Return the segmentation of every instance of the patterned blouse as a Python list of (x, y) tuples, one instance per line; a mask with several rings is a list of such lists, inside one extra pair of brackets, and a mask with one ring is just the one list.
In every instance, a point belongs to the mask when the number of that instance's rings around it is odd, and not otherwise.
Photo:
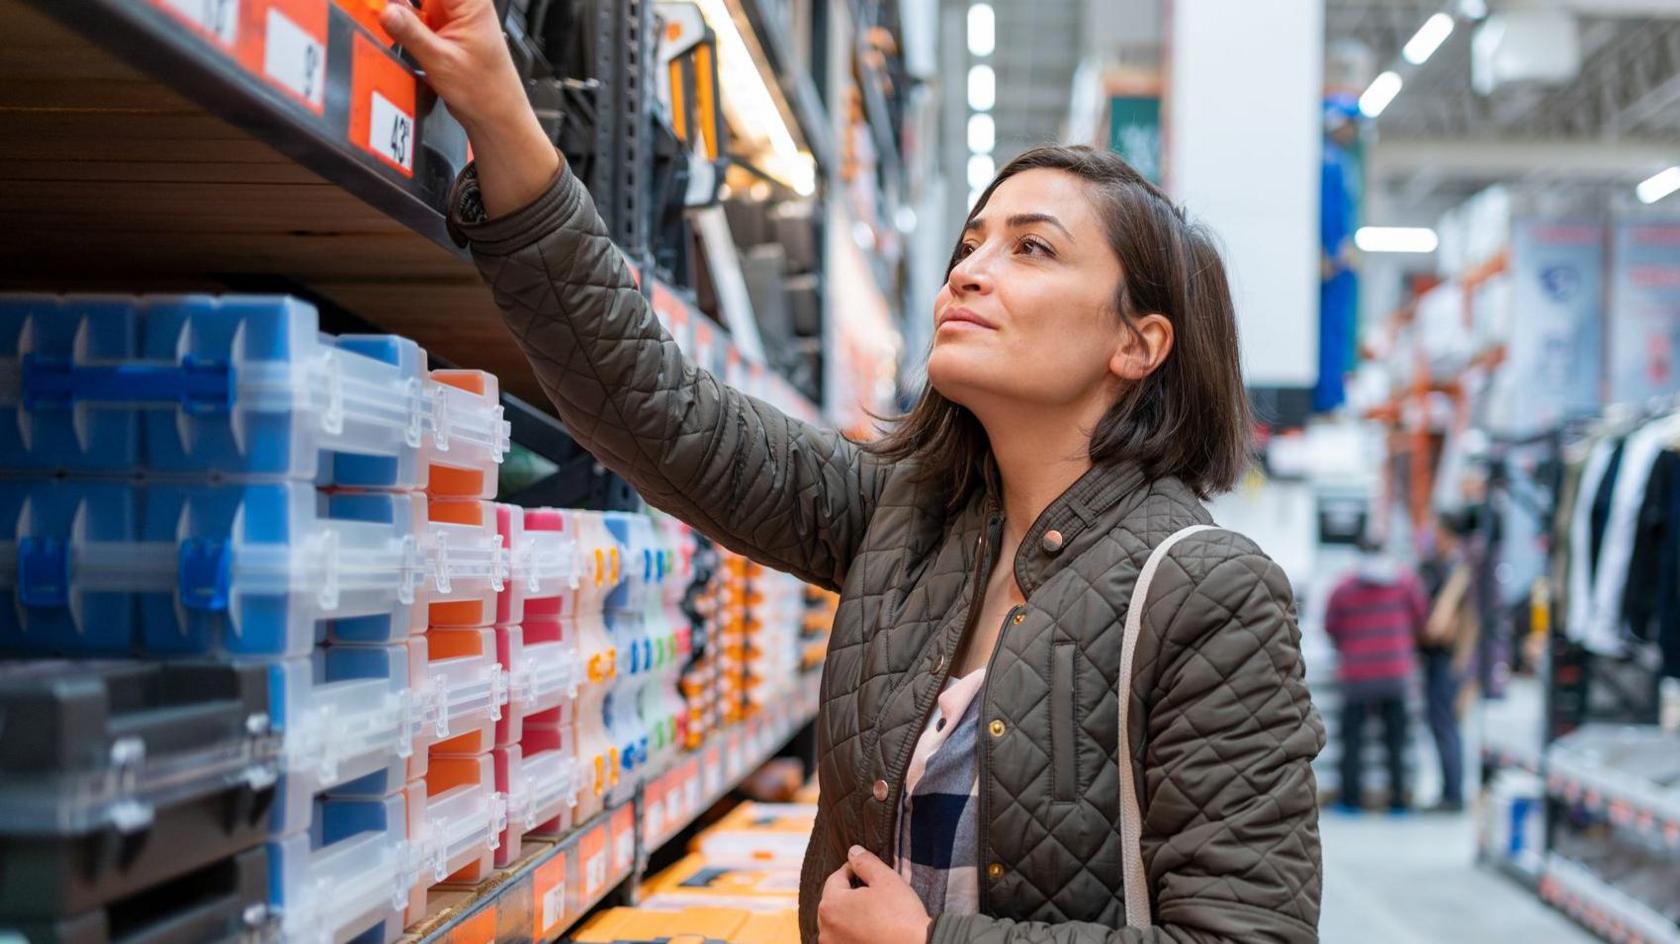
[(919, 896), (930, 917), (944, 913), (972, 914), (978, 911), (978, 836), (977, 767), (979, 696), (986, 675), (983, 667), (961, 678), (948, 680), (928, 725), (917, 742), (907, 772), (897, 849), (897, 870)]

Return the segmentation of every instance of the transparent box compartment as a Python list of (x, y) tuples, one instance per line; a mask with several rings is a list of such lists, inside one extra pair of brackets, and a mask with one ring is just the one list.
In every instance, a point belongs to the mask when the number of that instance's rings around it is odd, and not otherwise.
[(407, 781), (407, 765), (422, 723), (421, 703), (413, 684), (409, 646), (394, 645), (385, 647), (337, 646), (318, 650), (310, 657), (283, 661), (270, 665), (271, 713), (281, 737), (283, 784), (273, 817), (276, 835), (310, 828), (316, 796), (329, 791), (349, 795), (385, 795)]
[(467, 385), (443, 372), (428, 374), (425, 353), (410, 340), (387, 336), (333, 338), (319, 332), (315, 307), (291, 297), (254, 295), (190, 296), (0, 295), (0, 451), (23, 470), (253, 476), (375, 488), (426, 488), (440, 469), (470, 469), (472, 474), (442, 477), (449, 494), (487, 498), (510, 436), (492, 377)]
[(507, 805), (505, 796), (497, 790), (493, 756), (488, 753), (469, 757), (434, 757), (426, 781), (427, 797), (418, 846), (421, 856), (421, 882), (428, 885), (446, 881), (478, 882), (492, 870), (494, 856), (507, 825)]
[(434, 753), (481, 754), (493, 747), (496, 723), (501, 717), (508, 698), (508, 678), (498, 660), (495, 630), (484, 628), (468, 630), (434, 630), (414, 641), (427, 647), (423, 685), (418, 687), (421, 725), (418, 738)]
[(526, 626), (497, 627), (498, 656), (509, 676), (509, 700), (507, 709), (498, 723), (496, 744), (517, 743), (524, 718), (553, 710), (575, 699), (583, 676), (574, 639), (561, 621), (531, 623)]
[(378, 628), (372, 635), (400, 637), (422, 622), (432, 560), (424, 554), (422, 507), (412, 495), (363, 496), (361, 513), (354, 517), (308, 484), (141, 484), (72, 480), (0, 480), (0, 589), (13, 605), (0, 607), (0, 649), (29, 653), (275, 656), (307, 655), (332, 621)]
[(500, 597), (506, 587), (509, 559), (498, 528), (494, 503), (479, 501), (431, 500), (427, 507), (428, 518), (421, 541), (428, 581), (429, 626), (461, 629), (494, 626)]
[(271, 878), (271, 905), (279, 914), (286, 944), (342, 944), (365, 935), (386, 944), (400, 937), (418, 896), (422, 855), (411, 837), (420, 830), (424, 804), (422, 784), (379, 798), (319, 801), (314, 829), (277, 838), (267, 845)]
[(495, 508), (499, 530), (509, 557), (509, 574), (505, 589), (498, 600), (497, 625), (511, 625), (525, 622), (528, 608), (532, 616), (540, 618), (556, 616), (562, 606), (558, 598), (574, 593), (579, 587), (581, 570), (576, 541), (564, 528), (563, 519), (552, 509), (527, 509), (498, 503)]

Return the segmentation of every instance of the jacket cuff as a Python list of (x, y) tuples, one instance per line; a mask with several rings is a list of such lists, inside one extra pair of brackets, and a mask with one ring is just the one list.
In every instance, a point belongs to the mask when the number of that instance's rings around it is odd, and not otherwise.
[(512, 212), (493, 219), (489, 217), (483, 205), (475, 162), (469, 163), (456, 179), (447, 202), (447, 229), (455, 243), (480, 255), (502, 256), (511, 254), (560, 228), (577, 205), (581, 186), (562, 154), (557, 171), (544, 190), (528, 204)]

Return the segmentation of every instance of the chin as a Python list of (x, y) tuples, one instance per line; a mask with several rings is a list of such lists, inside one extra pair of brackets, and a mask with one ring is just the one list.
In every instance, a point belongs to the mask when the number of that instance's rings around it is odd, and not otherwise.
[(990, 373), (972, 357), (960, 352), (936, 345), (927, 362), (926, 374), (929, 385), (946, 399), (959, 405), (967, 406), (972, 397), (996, 385)]

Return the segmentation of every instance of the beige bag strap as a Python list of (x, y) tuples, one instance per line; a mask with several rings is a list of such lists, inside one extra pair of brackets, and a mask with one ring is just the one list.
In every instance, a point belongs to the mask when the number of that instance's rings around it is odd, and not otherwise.
[(1142, 816), (1133, 766), (1128, 721), (1135, 648), (1142, 629), (1142, 621), (1150, 587), (1159, 566), (1173, 546), (1182, 539), (1198, 532), (1216, 530), (1213, 526), (1199, 525), (1185, 528), (1171, 535), (1153, 550), (1140, 572), (1126, 613), (1118, 685), (1118, 757), (1122, 847), (1123, 886), (1127, 927), (1146, 929), (1153, 926), (1148, 878), (1141, 857)]

